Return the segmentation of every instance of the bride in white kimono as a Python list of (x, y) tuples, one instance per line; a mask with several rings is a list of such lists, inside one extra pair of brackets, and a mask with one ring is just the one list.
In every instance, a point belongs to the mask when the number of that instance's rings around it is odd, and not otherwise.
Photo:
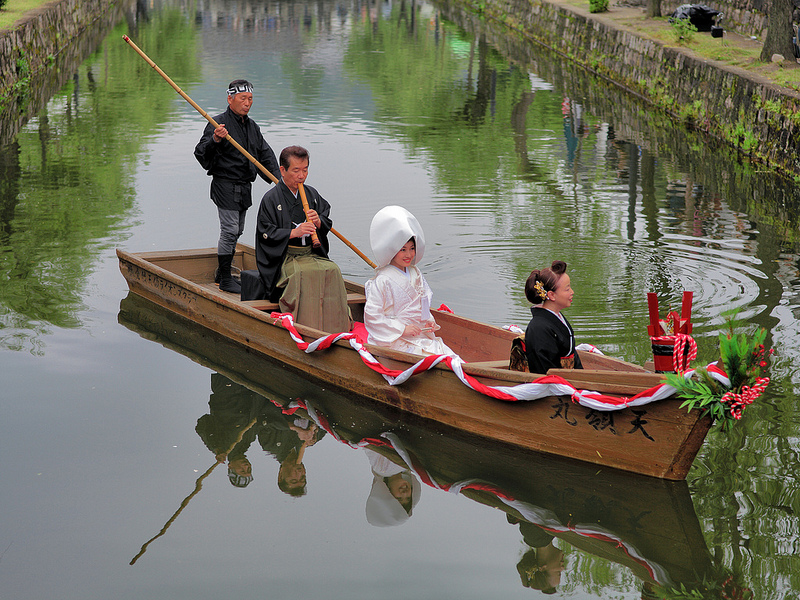
[(366, 300), (364, 312), (364, 323), (368, 333), (368, 343), (416, 354), (430, 355), (447, 354), (455, 356), (454, 352), (440, 339), (432, 333), (439, 328), (430, 311), (432, 292), (416, 264), (423, 257), (425, 246), (424, 234), (416, 218), (404, 208), (397, 206), (389, 206), (380, 210), (373, 218), (370, 229), (370, 241), (378, 266), (373, 277), (365, 284)]

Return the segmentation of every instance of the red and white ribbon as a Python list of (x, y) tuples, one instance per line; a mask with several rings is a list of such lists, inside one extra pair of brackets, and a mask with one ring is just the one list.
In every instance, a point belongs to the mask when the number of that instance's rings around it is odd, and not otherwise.
[(697, 356), (697, 346), (695, 340), (689, 335), (680, 333), (678, 334), (650, 338), (653, 344), (673, 345), (673, 368), (678, 373), (683, 373), (688, 369), (689, 365)]
[[(464, 361), (458, 357), (443, 355), (434, 355), (426, 356), (404, 371), (387, 368), (379, 362), (358, 339), (354, 333), (329, 334), (309, 343), (305, 342), (294, 326), (293, 318), (290, 313), (272, 313), (271, 317), (277, 320), (289, 333), (299, 348), (307, 353), (329, 348), (334, 342), (347, 340), (353, 349), (357, 351), (365, 364), (374, 371), (382, 375), (390, 385), (400, 385), (413, 376), (431, 369), (440, 364), (447, 367), (468, 387), (482, 394), (499, 400), (510, 401), (529, 401), (551, 396), (571, 396), (572, 401), (588, 408), (603, 411), (616, 411), (632, 406), (640, 406), (672, 396), (675, 392), (674, 388), (666, 384), (658, 385), (629, 398), (605, 395), (595, 391), (579, 390), (562, 377), (550, 375), (543, 376), (531, 382), (510, 386), (487, 386), (463, 371)], [(690, 377), (694, 370), (684, 371), (684, 376)], [(724, 374), (718, 367), (717, 372)]]

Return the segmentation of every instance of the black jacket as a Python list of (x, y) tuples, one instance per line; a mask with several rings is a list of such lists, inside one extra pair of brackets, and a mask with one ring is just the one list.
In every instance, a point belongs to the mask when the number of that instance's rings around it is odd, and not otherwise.
[[(207, 170), (207, 174), (213, 177), (211, 187), (211, 198), (218, 207), (227, 210), (245, 210), (252, 205), (251, 185), (258, 174), (266, 181), (272, 181), (264, 174), (228, 141), (214, 142), (213, 138), (214, 126), (208, 123), (194, 151), (194, 155), (202, 167)], [(248, 117), (240, 117), (228, 108), (225, 112), (213, 118), (217, 123), (225, 125), (231, 137), (235, 140), (279, 180), (280, 178), (279, 166), (275, 154), (264, 138), (258, 125)]]

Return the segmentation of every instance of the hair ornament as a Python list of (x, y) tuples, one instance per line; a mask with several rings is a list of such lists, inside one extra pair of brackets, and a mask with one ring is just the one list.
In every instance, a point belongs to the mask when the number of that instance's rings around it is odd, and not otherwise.
[(547, 299), (547, 291), (545, 290), (543, 282), (541, 280), (537, 280), (533, 287), (537, 294), (543, 301)]

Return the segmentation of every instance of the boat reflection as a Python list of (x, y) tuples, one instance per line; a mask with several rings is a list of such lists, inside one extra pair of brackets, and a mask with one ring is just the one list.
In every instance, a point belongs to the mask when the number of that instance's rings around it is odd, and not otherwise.
[(706, 589), (714, 568), (685, 482), (645, 477), (568, 460), (486, 444), (457, 432), (444, 430), (399, 411), (326, 391), (265, 358), (240, 348), (133, 293), (121, 302), (119, 323), (214, 370), (208, 413), (198, 419), (196, 431), (219, 464), (227, 462), (231, 484), (246, 487), (253, 477), (246, 454), (255, 444), (280, 462), (279, 487), (288, 494), (305, 493), (304, 452), (325, 435), (367, 454), (373, 474), (373, 485), (367, 504), (367, 521), (376, 526), (400, 525), (412, 515), (423, 485), (440, 491), (460, 494), (486, 506), (504, 511), (509, 525), (518, 529), (528, 548), (516, 566), (523, 586), (551, 592), (558, 588), (563, 567), (563, 544), (628, 567), (642, 583), (642, 597), (651, 597), (655, 590), (686, 588)]

